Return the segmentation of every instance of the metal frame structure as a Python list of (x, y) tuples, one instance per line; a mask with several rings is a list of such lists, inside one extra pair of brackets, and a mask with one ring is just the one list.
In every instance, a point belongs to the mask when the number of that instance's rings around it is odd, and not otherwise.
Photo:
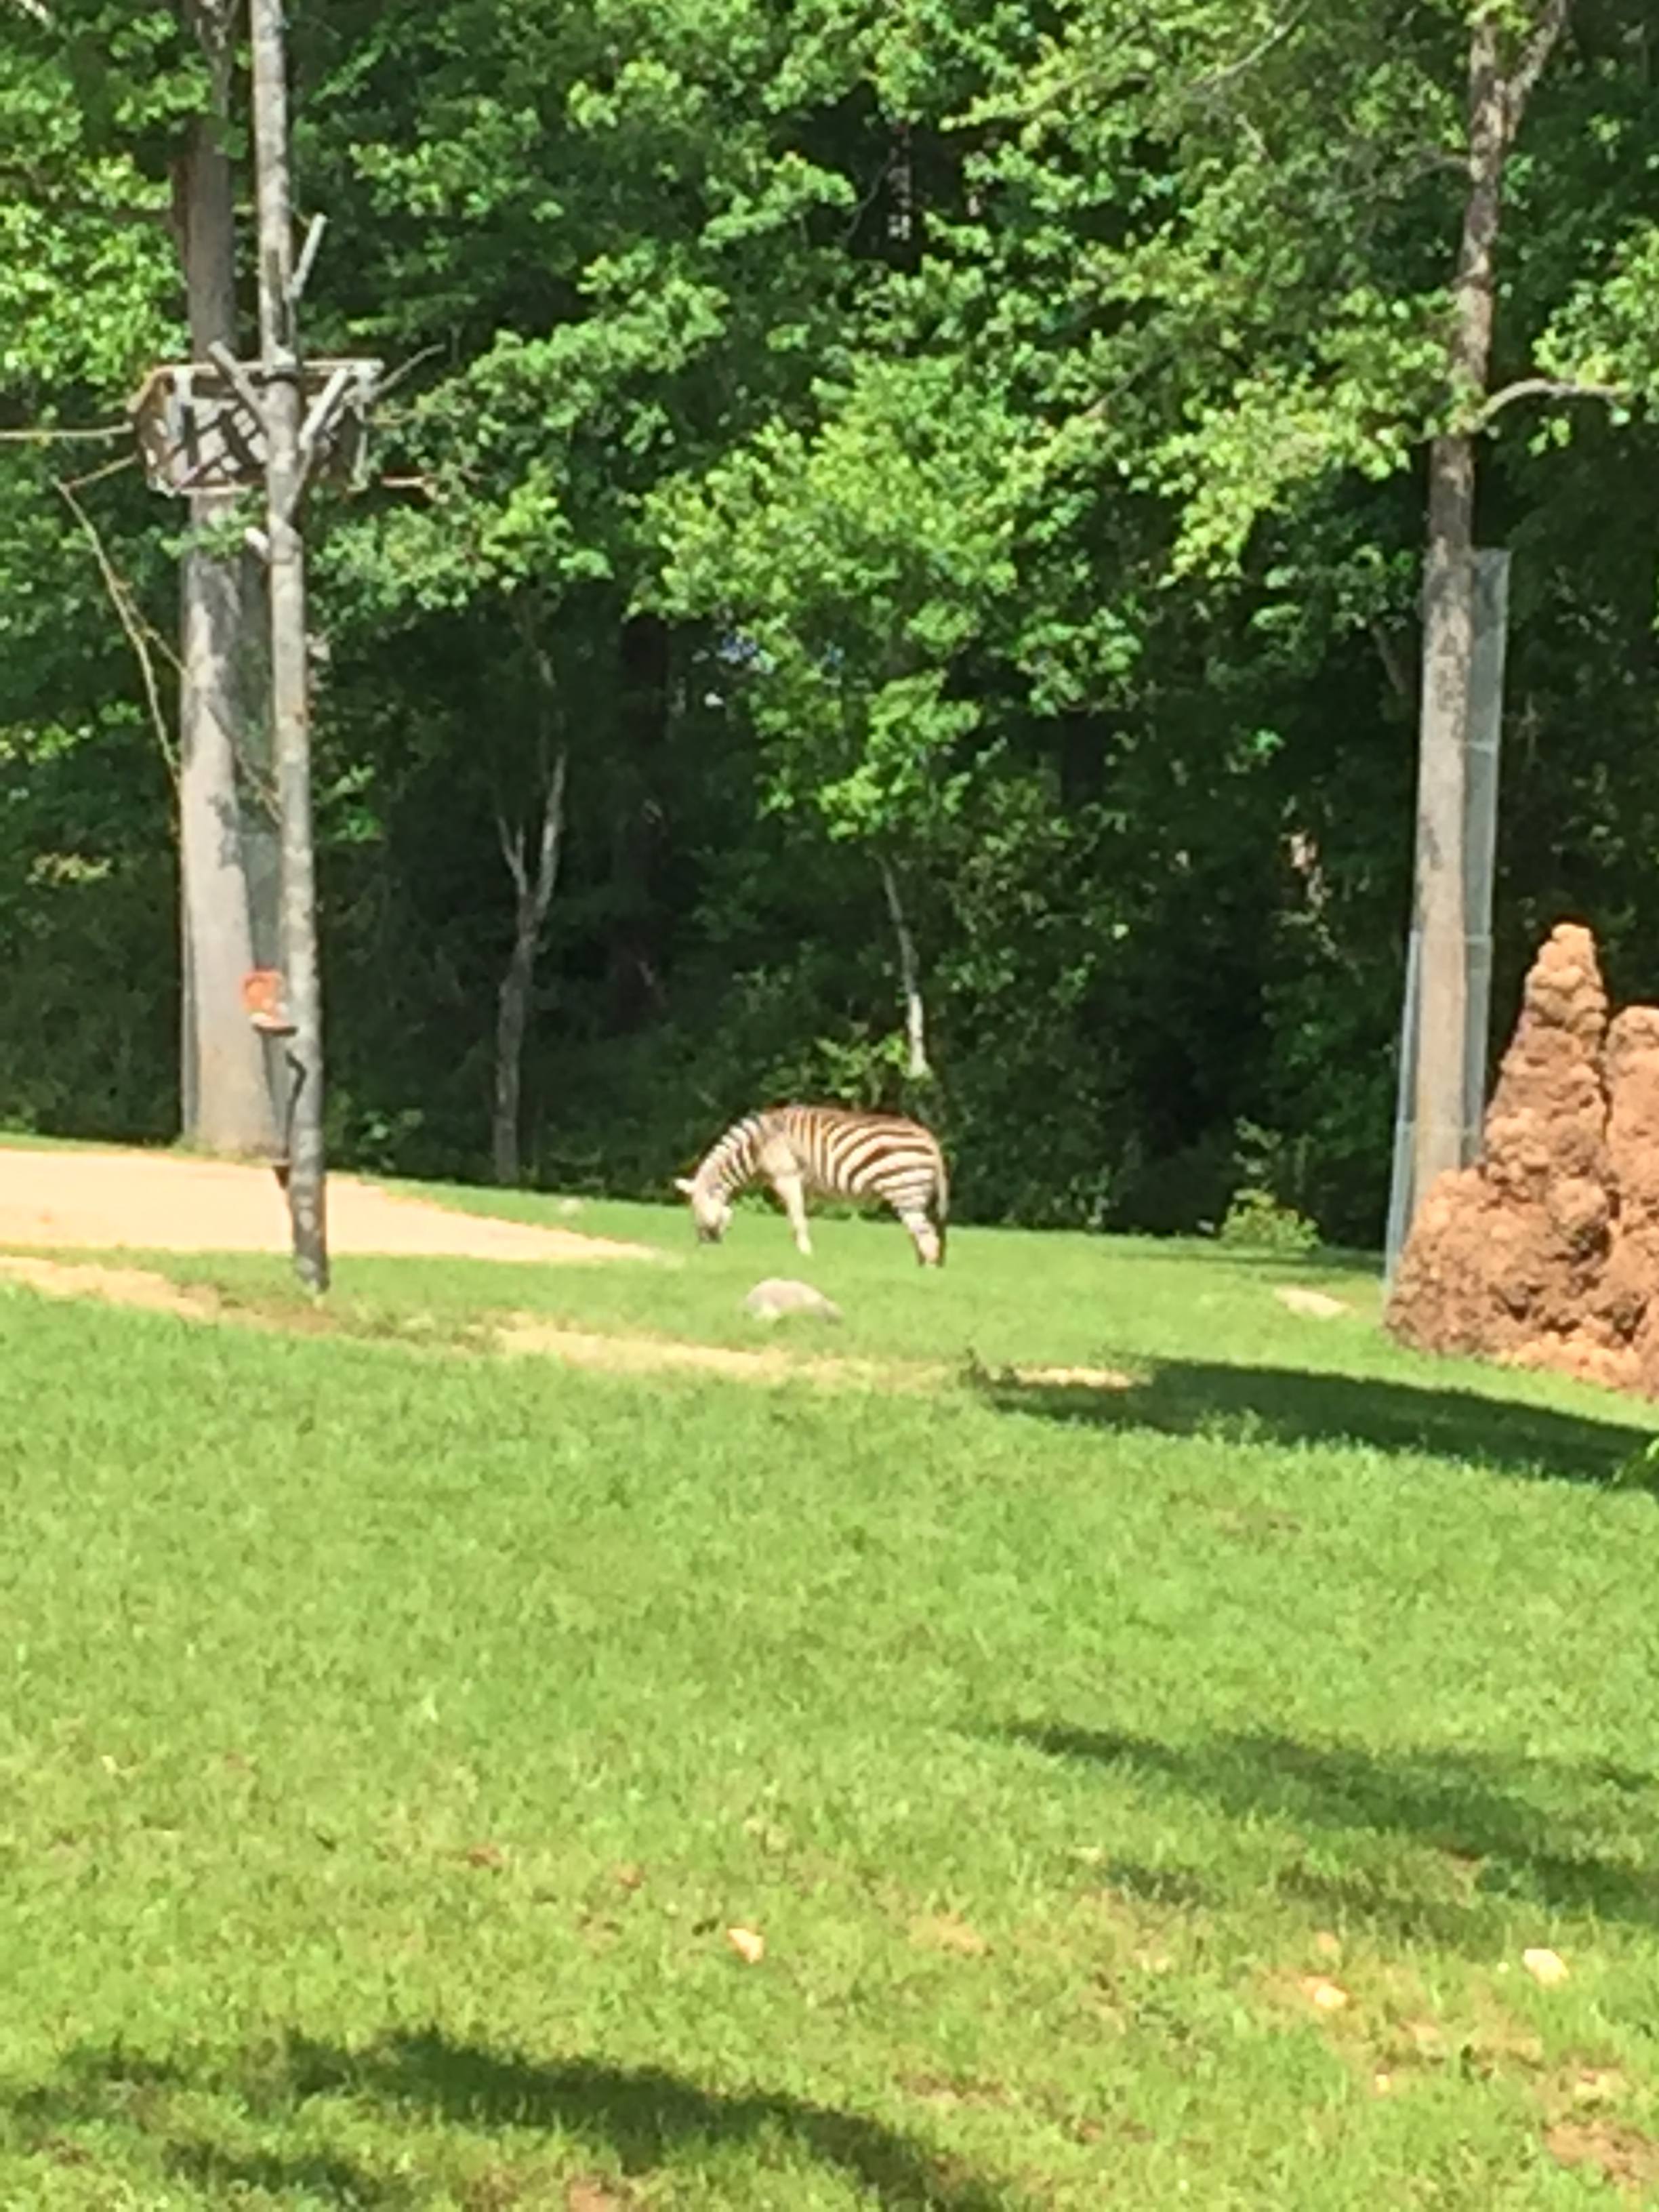
[[(231, 492), (264, 483), (267, 457), (260, 364), (216, 360), (161, 364), (151, 370), (128, 404), (150, 489), (170, 496)], [(362, 481), (369, 412), (384, 368), (380, 360), (362, 359), (308, 361), (300, 371), (306, 414), (302, 427), (316, 455), (312, 474), (359, 486)]]

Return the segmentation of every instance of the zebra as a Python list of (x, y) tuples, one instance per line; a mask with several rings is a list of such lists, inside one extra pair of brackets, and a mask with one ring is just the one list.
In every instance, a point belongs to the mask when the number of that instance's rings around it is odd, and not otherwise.
[(757, 1180), (768, 1182), (786, 1209), (799, 1252), (810, 1257), (811, 1249), (804, 1206), (804, 1191), (881, 1200), (895, 1212), (912, 1238), (921, 1265), (944, 1265), (949, 1193), (946, 1171), (937, 1139), (921, 1124), (896, 1115), (825, 1106), (793, 1104), (753, 1113), (732, 1124), (708, 1150), (691, 1178), (677, 1177), (674, 1187), (689, 1199), (699, 1240), (718, 1243), (731, 1224), (732, 1196)]

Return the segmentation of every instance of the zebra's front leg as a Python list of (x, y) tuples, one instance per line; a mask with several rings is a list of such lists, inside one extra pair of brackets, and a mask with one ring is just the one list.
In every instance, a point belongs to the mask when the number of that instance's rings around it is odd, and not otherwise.
[(804, 1181), (799, 1174), (781, 1173), (774, 1176), (774, 1186), (787, 1215), (797, 1249), (801, 1255), (809, 1258), (811, 1255), (811, 1247), (804, 1204)]

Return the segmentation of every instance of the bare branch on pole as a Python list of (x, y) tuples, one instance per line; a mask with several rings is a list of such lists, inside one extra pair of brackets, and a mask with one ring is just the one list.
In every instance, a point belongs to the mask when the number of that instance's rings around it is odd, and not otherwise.
[(289, 304), (296, 306), (306, 290), (326, 225), (327, 217), (319, 212), (312, 218), (297, 264), (289, 284)]
[(222, 340), (215, 340), (209, 344), (209, 356), (225, 375), (256, 421), (264, 421), (264, 398), (243, 367)]
[(106, 441), (132, 437), (131, 424), (124, 422), (103, 426), (53, 428), (46, 426), (0, 429), (0, 443), (44, 444), (83, 441)]
[(176, 792), (179, 780), (179, 763), (161, 702), (151, 650), (152, 641), (159, 643), (137, 610), (131, 591), (114, 568), (94, 524), (70, 484), (59, 479), (55, 484), (91, 547), (107, 593), (138, 662), (148, 708), (160, 750)]

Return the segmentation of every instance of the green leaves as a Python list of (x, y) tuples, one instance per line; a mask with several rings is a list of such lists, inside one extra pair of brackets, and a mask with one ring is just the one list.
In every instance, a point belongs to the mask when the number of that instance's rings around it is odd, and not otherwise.
[[(547, 957), (547, 1159), (562, 1172), (653, 1175), (684, 1132), (775, 1079), (888, 1094), (896, 985), (877, 859), (902, 878), (973, 1202), (1036, 1218), (1223, 1218), (1237, 1120), (1273, 1128), (1321, 1217), (1366, 1234), (1385, 1139), (1407, 852), (1422, 443), (1480, 408), (1447, 376), (1448, 291), (1462, 203), (1467, 3), (1066, 0), (803, 1), (338, 0), (291, 9), (300, 205), (331, 219), (304, 310), (309, 345), (417, 364), (380, 410), (368, 496), (319, 492), (307, 513), (319, 630), (319, 781), (353, 1127), (398, 1127), (416, 1097), (447, 1168), (465, 1165), (483, 1094), (504, 912), (495, 812), (514, 811), (556, 739), (572, 756), (568, 859)], [(1536, 89), (1507, 175), (1494, 382), (1608, 386), (1621, 411), (1533, 396), (1487, 426), (1483, 528), (1516, 545), (1505, 943), (1563, 907), (1607, 906), (1632, 943), (1652, 933), (1651, 514), (1659, 498), (1646, 412), (1659, 382), (1659, 165), (1640, 9), (1583, 8)], [(182, 345), (168, 167), (204, 71), (172, 7), (54, 0), (46, 23), (0, 2), (0, 420), (107, 421), (143, 366)], [(121, 641), (45, 464), (98, 466), (101, 447), (0, 451), (0, 703), (15, 900), (33, 898), (35, 858), (166, 851), (166, 804)], [(159, 629), (172, 620), (164, 508), (131, 472), (96, 490), (98, 518)], [(460, 1042), (428, 1043), (432, 1005)], [(1510, 49), (1537, 14), (1516, 0)]]
[(1552, 319), (1534, 349), (1537, 364), (1543, 374), (1578, 385), (1608, 388), (1628, 403), (1653, 406), (1659, 399), (1659, 221), (1638, 224), (1621, 243), (1599, 280), (1582, 280)]
[(993, 624), (1018, 585), (1018, 528), (1023, 495), (1035, 477), (1031, 441), (991, 394), (967, 388), (955, 362), (866, 361), (848, 386), (820, 388), (821, 419), (810, 433), (772, 426), (701, 477), (667, 483), (649, 504), (650, 523), (665, 547), (659, 601), (668, 612), (708, 618), (746, 641), (748, 704), (768, 743), (773, 805), (815, 810), (833, 836), (873, 836), (956, 806), (971, 769), (980, 707), (953, 689), (954, 664)]
[(168, 65), (175, 40), (171, 15), (71, 7), (40, 28), (0, 40), (0, 391), (24, 394), (30, 413), (50, 415), (68, 385), (102, 398), (125, 393), (173, 337), (179, 302), (176, 256), (167, 227), (168, 192), (143, 156), (194, 95), (195, 79)]

